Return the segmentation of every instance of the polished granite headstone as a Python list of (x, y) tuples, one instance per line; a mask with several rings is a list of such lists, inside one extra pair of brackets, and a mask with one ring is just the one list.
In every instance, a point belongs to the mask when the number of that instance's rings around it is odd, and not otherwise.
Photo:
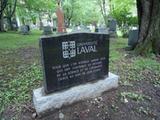
[(111, 31), (116, 32), (117, 28), (117, 24), (116, 20), (112, 19), (113, 20), (109, 20), (109, 31)]
[(102, 79), (108, 76), (109, 56), (109, 35), (107, 34), (91, 33), (74, 33), (70, 34), (62, 35), (51, 37), (42, 37), (40, 41), (40, 45), (42, 57), (42, 61), (44, 69), (44, 85), (45, 93), (48, 94), (57, 91), (63, 90), (70, 87), (101, 79)]
[(29, 25), (24, 25), (20, 27), (20, 33), (24, 35), (28, 35), (30, 31), (30, 29)]
[(130, 46), (132, 50), (136, 45), (138, 42), (138, 34), (139, 30), (137, 29), (133, 30), (130, 30), (129, 33), (128, 44), (129, 48)]
[(46, 35), (52, 34), (52, 31), (50, 26), (44, 26), (43, 29), (43, 34)]

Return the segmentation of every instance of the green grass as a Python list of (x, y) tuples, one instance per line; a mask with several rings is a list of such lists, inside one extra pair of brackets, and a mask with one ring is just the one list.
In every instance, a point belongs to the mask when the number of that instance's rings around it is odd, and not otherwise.
[(6, 84), (2, 81), (0, 81), (0, 83), (2, 83), (4, 84), (1, 84), (0, 93), (0, 112), (8, 105), (16, 104), (20, 104), (24, 102), (32, 100), (31, 99), (31, 94), (33, 89), (37, 88), (40, 84), (42, 80), (42, 73), (41, 69), (39, 65), (34, 64), (32, 65), (20, 73), (11, 80)]
[(7, 33), (9, 32), (4, 33), (0, 33), (0, 49), (15, 49), (24, 47), (29, 46), (38, 46), (39, 40), (40, 34), (41, 36), (41, 31), (32, 31), (30, 35), (21, 35), (20, 33), (16, 32), (17, 33), (13, 32)]
[(36, 64), (35, 65), (36, 61), (35, 61), (31, 64), (32, 63), (28, 63), (28, 65), (21, 60), (19, 56), (15, 56), (16, 52), (17, 54), (18, 49), (29, 48), (29, 47), (38, 48), (39, 40), (41, 33), (41, 31), (32, 31), (31, 34), (27, 35), (21, 35), (20, 33), (16, 32), (12, 32), (0, 33), (0, 58), (1, 56), (0, 63), (0, 113), (2, 112), (5, 107), (9, 105), (18, 104), (31, 100), (31, 96), (32, 90), (38, 86), (42, 80), (42, 74), (40, 66)]
[(115, 61), (123, 58), (124, 56), (124, 55), (121, 51), (123, 47), (124, 49), (127, 45), (127, 39), (120, 38), (115, 41), (114, 39), (112, 39), (110, 41), (110, 61)]
[(133, 64), (134, 67), (135, 65), (135, 68), (140, 70), (149, 69), (155, 71), (160, 71), (160, 63), (157, 61), (151, 58), (149, 58), (137, 57)]

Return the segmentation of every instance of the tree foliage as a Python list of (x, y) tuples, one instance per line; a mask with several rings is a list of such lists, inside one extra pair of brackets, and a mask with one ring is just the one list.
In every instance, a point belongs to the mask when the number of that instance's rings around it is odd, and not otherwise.
[[(67, 24), (68, 27), (71, 22), (72, 25), (81, 24), (89, 24), (94, 22), (98, 22), (100, 16), (99, 13), (99, 9), (97, 7), (95, 2), (93, 1), (95, 0), (86, 0), (88, 1), (84, 0), (64, 0), (63, 4), (63, 8), (65, 17), (65, 20)], [(89, 4), (89, 8), (88, 6)]]
[[(100, 8), (100, 11), (101, 11), (102, 16), (104, 20), (104, 23), (105, 23), (106, 27), (108, 26), (108, 14), (107, 14), (107, 5), (109, 5), (109, 4), (107, 4), (107, 0), (97, 0), (97, 2)], [(108, 3), (109, 3), (109, 2)]]
[(32, 21), (34, 23), (36, 22), (36, 18), (38, 18), (44, 15), (45, 14), (50, 14), (54, 12), (55, 10), (56, 5), (56, 1), (54, 0), (37, 0), (39, 1), (31, 0), (22, 0), (20, 3), (19, 1), (17, 13), (19, 17), (21, 20), (22, 24), (26, 24), (28, 21)]
[(76, 3), (78, 3), (76, 1), (78, 0), (65, 0), (63, 3), (63, 7), (65, 18), (66, 27), (69, 27), (72, 19), (75, 13), (75, 11), (77, 8), (78, 7)]
[(134, 8), (136, 5), (135, 1), (131, 0), (123, 0), (123, 2), (120, 0), (112, 0), (111, 3), (112, 9), (111, 7), (110, 16), (111, 16), (116, 19), (119, 26), (121, 27), (125, 24), (129, 25), (133, 25), (138, 24), (136, 21), (136, 17), (133, 17), (132, 12), (134, 9)]

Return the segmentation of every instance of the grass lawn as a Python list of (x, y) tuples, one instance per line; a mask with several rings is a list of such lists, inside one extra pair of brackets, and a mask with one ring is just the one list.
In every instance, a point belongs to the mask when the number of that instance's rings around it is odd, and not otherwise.
[(9, 32), (11, 33), (5, 32), (7, 33), (0, 33), (0, 49), (16, 49), (29, 46), (33, 46), (37, 47), (38, 43), (37, 45), (38, 42), (37, 42), (41, 33), (40, 31), (34, 31), (29, 35), (22, 35), (17, 32), (18, 33)]
[(41, 33), (40, 31), (34, 31), (29, 35), (22, 35), (18, 33), (12, 33), (14, 32), (6, 33), (0, 33), (0, 84), (0, 109), (1, 113), (8, 105), (10, 105), (14, 104), (19, 105), (24, 102), (30, 101), (31, 99), (31, 91), (39, 85), (42, 79), (42, 75), (39, 63), (39, 55), (38, 48), (39, 40)]
[[(96, 99), (92, 99), (88, 101), (84, 101), (68, 107), (61, 110), (64, 114), (67, 120), (72, 120), (76, 116), (80, 116), (84, 120), (89, 120), (87, 119), (96, 120), (106, 119), (115, 120), (135, 120), (146, 119), (144, 120), (160, 119), (160, 110), (159, 112), (160, 104), (160, 61), (153, 56), (155, 55), (150, 55), (147, 57), (136, 56), (131, 52), (126, 52), (123, 48), (127, 46), (127, 39), (118, 38), (111, 40), (110, 51), (110, 71), (120, 76), (119, 88), (113, 91), (105, 93), (101, 96), (102, 101), (96, 102)], [(32, 115), (34, 111), (32, 103), (32, 90), (38, 88), (42, 83), (43, 79), (40, 61), (40, 58), (38, 45), (39, 41), (38, 40), (41, 34), (41, 31), (34, 31), (29, 35), (21, 35), (18, 33), (9, 32), (11, 33), (0, 33), (0, 113), (1, 111), (0, 118), (11, 119), (11, 118), (15, 119), (30, 120)], [(56, 120), (58, 115), (59, 111), (50, 116), (48, 116), (47, 120), (54, 119)], [(91, 112), (82, 112), (88, 110), (89, 108)], [(74, 112), (77, 114), (74, 117)], [(86, 116), (80, 114), (87, 114)], [(97, 105), (100, 106), (97, 109)]]

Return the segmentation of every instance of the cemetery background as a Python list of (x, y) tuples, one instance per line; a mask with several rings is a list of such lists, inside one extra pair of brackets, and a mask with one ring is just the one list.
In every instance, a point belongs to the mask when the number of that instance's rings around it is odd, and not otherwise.
[[(119, 38), (117, 40), (113, 39), (111, 40), (110, 57), (110, 71), (115, 73), (121, 76), (120, 81), (120, 85), (118, 89), (113, 91), (104, 93), (101, 97), (80, 102), (68, 107), (66, 107), (43, 119), (49, 120), (50, 119), (58, 119), (64, 115), (64, 119), (68, 120), (75, 119), (81, 119), (86, 120), (90, 119), (94, 120), (101, 119), (111, 119), (115, 120), (126, 119), (136, 120), (144, 119), (148, 120), (153, 119), (159, 119), (159, 107), (160, 103), (159, 101), (160, 97), (159, 92), (160, 67), (159, 60), (154, 57), (155, 56), (150, 55), (146, 58), (138, 56), (134, 56), (131, 52), (127, 52), (123, 49), (127, 44), (127, 39)], [(32, 119), (32, 114), (35, 112), (33, 107), (32, 100), (32, 90), (41, 86), (43, 78), (42, 79), (42, 74), (37, 40), (42, 33), (38, 31), (33, 31), (30, 35), (26, 36), (20, 35), (16, 33), (4, 33), (0, 34), (1, 42), (0, 40), (1, 57), (0, 61), (1, 67), (1, 85), (1, 92), (0, 90), (1, 102), (1, 118), (11, 119), (12, 118), (19, 119), (28, 120)]]
[[(160, 119), (160, 114), (159, 110), (160, 102), (160, 68), (159, 59), (154, 56), (155, 55), (149, 53), (146, 57), (137, 56), (130, 52), (125, 51), (124, 49), (128, 44), (126, 39), (120, 37), (118, 38), (112, 38), (110, 45), (111, 45), (110, 52), (110, 71), (117, 74), (121, 77), (120, 80), (120, 85), (118, 89), (105, 93), (100, 97), (77, 103), (71, 106), (66, 107), (42, 119), (63, 119), (70, 120), (75, 119), (86, 120), (90, 119), (92, 120), (109, 119), (114, 120), (129, 119), (138, 120), (144, 119), (148, 120), (153, 119)], [(38, 27), (33, 24), (31, 30), (26, 36), (18, 34), (19, 32), (12, 31), (8, 31), (5, 33), (0, 33), (0, 119), (20, 119), (27, 120), (35, 118), (35, 111), (33, 107), (32, 98), (32, 90), (41, 86), (43, 81), (41, 67), (39, 52), (38, 41), (43, 32), (38, 30), (32, 30)], [(74, 9), (74, 16), (76, 16), (78, 10), (78, 17), (73, 18), (72, 21), (69, 21), (70, 14), (67, 14), (67, 23), (74, 21), (76, 26), (73, 28), (69, 28), (69, 31), (73, 30), (78, 31), (79, 27), (84, 31), (88, 32), (88, 28), (92, 28), (92, 33), (96, 25), (86, 26), (92, 22), (97, 20), (97, 16), (101, 18), (100, 24), (103, 21), (102, 18), (106, 16), (100, 17), (100, 14), (100, 13), (95, 12), (96, 8), (93, 7), (89, 8), (84, 4), (90, 4), (90, 0), (83, 3), (77, 0), (79, 5), (84, 6), (81, 8), (86, 9), (85, 14), (80, 14), (84, 12), (76, 6), (79, 9)], [(138, 24), (134, 21), (137, 21), (135, 17), (129, 16), (131, 15), (127, 8), (124, 9), (122, 6), (118, 6), (116, 12), (111, 14), (117, 19), (118, 29), (118, 35), (125, 37), (129, 36), (128, 35), (128, 30)], [(39, 21), (45, 23), (44, 26), (46, 26), (50, 23), (43, 14), (37, 15), (37, 13), (41, 10), (35, 11), (39, 5), (44, 9), (56, 9), (52, 6), (48, 6), (48, 4), (43, 4), (43, 1), (35, 2), (34, 0), (35, 4), (31, 7), (35, 8), (32, 12), (31, 16), (27, 13), (25, 9), (17, 8), (20, 18), (26, 18), (23, 22), (27, 25), (30, 20), (31, 23), (31, 18), (33, 18), (33, 22), (34, 24), (35, 19), (34, 18), (40, 16)], [(64, 12), (66, 12), (71, 6), (67, 4), (64, 4)], [(106, 32), (105, 25), (99, 24), (101, 30)], [(128, 5), (130, 1), (123, 2)], [(42, 27), (40, 22), (38, 28)], [(27, 4), (32, 4), (33, 0)], [(41, 19), (46, 19), (45, 21), (41, 21)], [(89, 13), (86, 11), (94, 11)], [(117, 1), (116, 4), (120, 4)], [(50, 5), (54, 5), (51, 2)], [(79, 23), (84, 23), (84, 25)], [(75, 5), (77, 5), (76, 1)], [(51, 13), (54, 11), (50, 11)]]

